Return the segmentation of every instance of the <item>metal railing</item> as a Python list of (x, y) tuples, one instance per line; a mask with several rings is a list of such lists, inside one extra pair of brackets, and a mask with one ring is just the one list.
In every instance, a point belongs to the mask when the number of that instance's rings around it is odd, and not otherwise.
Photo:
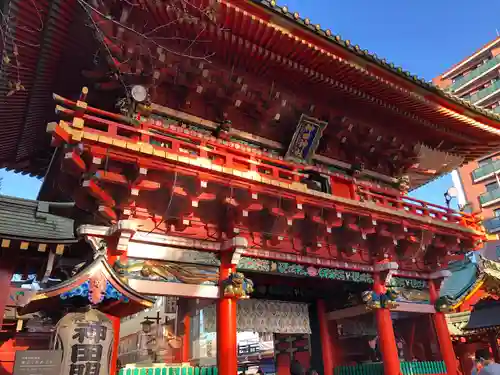
[(500, 55), (497, 55), (490, 60), (464, 76), (457, 78), (454, 83), (448, 87), (449, 91), (457, 91), (461, 87), (467, 83), (478, 77), (486, 72), (491, 69), (500, 64)]
[(495, 189), (487, 192), (479, 196), (479, 200), (481, 204), (483, 207), (488, 205), (497, 200), (500, 200), (500, 187)]
[(500, 158), (499, 160), (495, 160), (473, 170), (471, 174), (473, 182), (476, 182), (489, 176), (494, 174), (499, 171), (500, 171)]
[(500, 217), (494, 217), (489, 219), (488, 219), (483, 222), (483, 225), (487, 232), (491, 234), (496, 233), (500, 231)]
[(495, 81), (493, 84), (487, 87), (480, 90), (476, 93), (472, 95), (469, 96), (468, 100), (473, 103), (475, 103), (488, 96), (500, 90), (500, 81)]

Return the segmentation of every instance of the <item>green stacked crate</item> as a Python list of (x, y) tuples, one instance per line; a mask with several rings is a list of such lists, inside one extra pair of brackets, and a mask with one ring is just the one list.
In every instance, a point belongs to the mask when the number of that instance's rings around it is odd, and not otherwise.
[(337, 375), (383, 375), (383, 365), (380, 363), (375, 363), (371, 364), (365, 364), (350, 366), (339, 366), (334, 369), (334, 374)]
[(446, 372), (444, 362), (440, 361), (425, 361), (423, 362), (401, 362), (401, 370), (403, 375), (426, 375), (445, 374)]
[[(401, 371), (403, 375), (429, 375), (446, 374), (444, 362), (440, 361), (430, 361), (426, 362), (401, 362)], [(383, 363), (373, 363), (371, 364), (366, 364), (350, 366), (339, 366), (334, 369), (334, 375), (384, 375)]]

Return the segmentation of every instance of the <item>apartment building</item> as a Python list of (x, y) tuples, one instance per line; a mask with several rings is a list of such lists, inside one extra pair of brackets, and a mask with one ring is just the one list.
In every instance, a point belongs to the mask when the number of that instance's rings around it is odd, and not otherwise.
[[(500, 114), (500, 37), (499, 36), (433, 80), (436, 85), (476, 105)], [(481, 212), (485, 220), (484, 225), (490, 235), (490, 240), (498, 240), (500, 232), (500, 151), (487, 157), (468, 164), (453, 173), (454, 183), (459, 191), (459, 203), (466, 204), (468, 210), (475, 212)], [(494, 241), (486, 248), (488, 252), (495, 251), (496, 255), (490, 254), (495, 258), (500, 257), (500, 242)]]
[(484, 108), (500, 113), (500, 36), (495, 39), (470, 56), (466, 58), (441, 75), (437, 77), (433, 80), (436, 85), (448, 91), (453, 94)]

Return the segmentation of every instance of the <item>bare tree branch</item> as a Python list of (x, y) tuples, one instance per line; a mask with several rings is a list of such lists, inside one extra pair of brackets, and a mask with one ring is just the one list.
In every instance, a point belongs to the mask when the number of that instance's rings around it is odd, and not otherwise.
[[(155, 38), (150, 37), (151, 34), (156, 32), (161, 29), (183, 21), (184, 20), (188, 20), (194, 17), (187, 15), (163, 25), (157, 27), (145, 33), (142, 33), (133, 28), (126, 25), (101, 12), (101, 11), (89, 4), (84, 0), (78, 0), (78, 3), (88, 12), (90, 16), (89, 9), (94, 12), (98, 15), (112, 23), (132, 33), (141, 38), (143, 42), (148, 42), (164, 50), (169, 53), (179, 56), (193, 59), (197, 59), (204, 60), (208, 62), (209, 57), (213, 56), (213, 54), (198, 56), (180, 52), (170, 48), (166, 45), (158, 43)], [(190, 45), (191, 47), (196, 41), (197, 37)], [(97, 23), (93, 22), (97, 27)], [(206, 27), (202, 29), (205, 31)]]
[[(38, 48), (40, 44), (34, 44), (22, 39), (17, 38), (17, 34), (16, 30), (21, 30), (32, 34), (37, 35), (44, 29), (44, 24), (42, 16), (34, 0), (30, 0), (30, 3), (38, 17), (39, 23), (38, 27), (33, 28), (19, 23), (11, 14), (10, 6), (6, 14), (0, 9), (0, 33), (2, 56), (0, 64), (0, 77), (9, 89), (7, 96), (10, 96), (19, 91), (24, 91), (25, 88), (21, 80), (21, 71), (26, 70), (21, 67), (20, 46)], [(15, 20), (15, 30), (10, 26)]]
[(162, 70), (165, 65), (165, 56), (169, 55), (208, 62), (215, 52), (208, 50), (210, 40), (202, 36), (208, 36), (208, 30), (223, 31), (222, 26), (217, 23), (216, 11), (213, 6), (204, 7), (196, 5), (193, 0), (175, 0), (163, 1), (157, 0), (151, 3), (147, 0), (77, 0), (79, 4), (89, 19), (89, 25), (94, 31), (96, 38), (100, 43), (113, 72), (120, 84), (124, 88), (128, 101), (130, 97), (129, 90), (134, 77), (149, 80), (147, 84), (152, 91), (156, 93), (156, 87), (160, 82), (158, 72)]

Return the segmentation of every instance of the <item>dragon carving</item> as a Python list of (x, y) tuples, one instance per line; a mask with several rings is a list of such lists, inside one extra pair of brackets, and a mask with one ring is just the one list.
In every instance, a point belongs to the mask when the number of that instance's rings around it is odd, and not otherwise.
[(168, 281), (173, 281), (174, 277), (179, 282), (187, 284), (217, 283), (219, 279), (218, 271), (216, 267), (190, 264), (182, 264), (171, 262), (163, 262), (148, 260), (128, 260), (125, 263), (118, 260), (113, 265), (114, 270), (118, 273), (125, 282), (132, 274), (137, 273), (142, 278), (152, 278), (156, 277)]

